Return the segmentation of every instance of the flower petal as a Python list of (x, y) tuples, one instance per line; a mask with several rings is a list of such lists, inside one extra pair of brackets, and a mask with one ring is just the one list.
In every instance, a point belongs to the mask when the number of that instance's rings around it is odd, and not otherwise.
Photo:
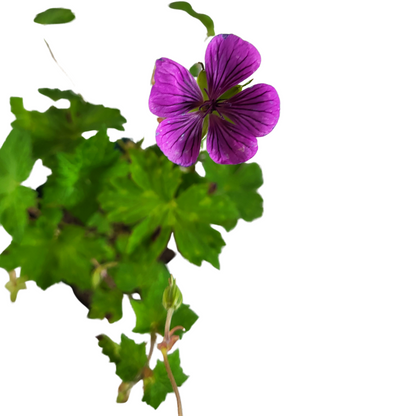
[(215, 99), (219, 97), (230, 88), (240, 83), (254, 73), (260, 65), (261, 59), (260, 54), (254, 46), (238, 37), (232, 34), (228, 35), (222, 34), (214, 37), (209, 44), (206, 51), (205, 57), (207, 81), (210, 99)]
[(160, 149), (167, 157), (172, 162), (182, 166), (189, 166), (195, 163), (198, 157), (200, 150), (202, 136), (203, 116), (200, 112), (195, 112), (166, 119), (160, 123), (156, 131), (156, 141)]
[(167, 58), (161, 58), (156, 61), (154, 77), (155, 83), (152, 88), (149, 100), (149, 108), (152, 113), (160, 117), (167, 117), (186, 113), (202, 104), (203, 100), (202, 94), (194, 78), (186, 68), (179, 64)]
[(226, 116), (236, 124), (243, 126), (252, 134), (256, 137), (264, 136), (270, 133), (276, 125), (278, 121), (280, 113), (280, 99), (274, 87), (266, 84), (258, 84), (250, 88), (245, 89), (228, 100), (221, 103), (218, 109), (222, 114)]
[(213, 161), (219, 164), (240, 164), (252, 158), (256, 153), (258, 148), (257, 143), (257, 139), (243, 127), (231, 123), (215, 115), (210, 115), (208, 132), (207, 137), (207, 150)]

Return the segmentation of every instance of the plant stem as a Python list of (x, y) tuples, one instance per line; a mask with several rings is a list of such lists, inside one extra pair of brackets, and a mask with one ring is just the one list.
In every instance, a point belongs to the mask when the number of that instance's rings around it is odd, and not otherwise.
[(169, 364), (167, 353), (167, 349), (166, 348), (162, 348), (161, 350), (164, 358), (164, 362), (168, 375), (170, 381), (174, 391), (177, 400), (178, 412), (178, 416), (183, 416), (181, 400), (178, 388)]
[(157, 337), (155, 332), (152, 332), (151, 335), (151, 341), (149, 353), (147, 359), (147, 364), (148, 366), (154, 349), (154, 348)]
[(167, 311), (167, 316), (165, 324), (164, 340), (169, 341), (169, 334), (171, 321), (174, 311), (174, 309), (170, 308)]

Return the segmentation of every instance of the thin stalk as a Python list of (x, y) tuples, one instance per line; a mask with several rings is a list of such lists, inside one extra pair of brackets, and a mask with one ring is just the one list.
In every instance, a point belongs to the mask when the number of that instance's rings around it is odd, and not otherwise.
[(167, 316), (165, 324), (165, 326), (164, 338), (167, 342), (169, 339), (169, 333), (170, 329), (171, 321), (174, 311), (174, 309), (173, 308), (169, 308), (167, 312)]
[(157, 337), (155, 332), (152, 332), (151, 335), (151, 341), (149, 353), (147, 359), (147, 364), (148, 366), (154, 349), (154, 348)]
[(165, 366), (168, 374), (169, 379), (173, 388), (177, 400), (178, 412), (178, 416), (183, 416), (183, 414), (181, 400), (178, 388), (169, 364), (167, 353), (167, 349), (166, 348), (162, 348), (161, 350), (163, 355), (164, 361)]

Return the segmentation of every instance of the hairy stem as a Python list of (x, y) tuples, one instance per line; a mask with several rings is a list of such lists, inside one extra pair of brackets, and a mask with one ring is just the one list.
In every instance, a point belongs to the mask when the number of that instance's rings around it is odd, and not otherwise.
[(165, 324), (164, 338), (167, 342), (169, 339), (169, 334), (171, 322), (171, 320), (175, 309), (169, 308), (167, 312), (167, 316)]
[(175, 394), (177, 400), (178, 412), (178, 416), (183, 416), (183, 414), (181, 400), (178, 388), (169, 364), (167, 353), (167, 349), (166, 348), (162, 348), (161, 350), (163, 355), (164, 361), (164, 362), (168, 375), (170, 381)]

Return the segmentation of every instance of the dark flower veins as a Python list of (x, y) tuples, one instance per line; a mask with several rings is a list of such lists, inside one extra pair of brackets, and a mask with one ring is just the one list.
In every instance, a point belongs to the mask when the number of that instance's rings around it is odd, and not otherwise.
[(204, 119), (208, 118), (207, 150), (211, 158), (218, 164), (237, 164), (245, 162), (255, 155), (258, 147), (256, 138), (269, 134), (278, 122), (280, 111), (280, 102), (277, 92), (272, 86), (265, 84), (257, 84), (240, 92), (228, 99), (220, 99), (225, 92), (251, 76), (260, 67), (261, 57), (256, 47), (234, 35), (216, 35), (208, 45), (205, 56), (208, 100), (204, 101), (203, 95), (194, 78), (186, 68), (167, 58), (157, 60), (154, 78), (155, 82), (152, 88), (149, 100), (149, 107), (152, 113), (165, 119), (159, 125), (156, 131), (156, 141), (161, 150), (172, 162), (184, 166), (190, 166), (196, 162), (200, 151)]

